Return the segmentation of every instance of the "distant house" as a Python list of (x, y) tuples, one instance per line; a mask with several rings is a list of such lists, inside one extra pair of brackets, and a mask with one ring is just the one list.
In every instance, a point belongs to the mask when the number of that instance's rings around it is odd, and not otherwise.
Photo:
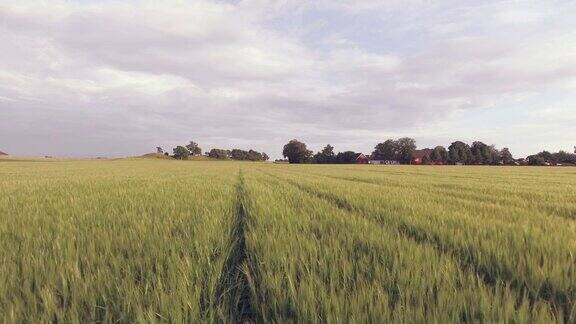
[(411, 164), (418, 165), (424, 164), (427, 160), (429, 161), (430, 154), (431, 154), (433, 150), (431, 149), (425, 148), (427, 149), (418, 150), (414, 151), (413, 156), (411, 163)]
[(362, 153), (358, 153), (356, 157), (356, 164), (368, 164), (370, 160), (369, 157), (368, 157)]
[(0, 156), (7, 156), (8, 154), (1, 151), (0, 152)]

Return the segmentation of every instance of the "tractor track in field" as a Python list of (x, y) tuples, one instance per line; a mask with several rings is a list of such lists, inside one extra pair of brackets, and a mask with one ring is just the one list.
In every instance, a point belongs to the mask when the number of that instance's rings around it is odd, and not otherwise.
[[(496, 288), (498, 283), (505, 284), (518, 293), (518, 299), (515, 306), (520, 307), (523, 297), (526, 296), (531, 307), (539, 300), (548, 302), (557, 316), (561, 315), (565, 323), (573, 323), (575, 319), (570, 317), (575, 301), (571, 300), (570, 296), (549, 286), (543, 287), (537, 292), (532, 291), (527, 284), (514, 278), (511, 278), (512, 269), (500, 269), (505, 271), (507, 279), (495, 274), (493, 269), (480, 265), (476, 257), (464, 249), (445, 243), (440, 236), (426, 232), (414, 226), (401, 222), (397, 222), (394, 229), (400, 234), (420, 244), (425, 244), (429, 245), (439, 252), (451, 258), (460, 266), (462, 270), (474, 273), (488, 286)], [(353, 205), (346, 199), (330, 194), (317, 191), (310, 187), (299, 183), (291, 179), (282, 178), (276, 175), (260, 169), (259, 171), (281, 182), (285, 182), (306, 193), (328, 202), (338, 208), (349, 212), (353, 212), (365, 217), (368, 216), (367, 212)], [(390, 225), (382, 223), (379, 219), (367, 218), (372, 222), (381, 226)]]
[[(442, 188), (434, 190), (427, 190), (414, 186), (403, 184), (396, 180), (388, 179), (384, 180), (388, 182), (392, 182), (387, 184), (382, 181), (346, 177), (342, 176), (335, 176), (319, 173), (310, 172), (308, 173), (302, 173), (294, 171), (288, 171), (295, 174), (306, 176), (312, 175), (319, 178), (326, 178), (341, 181), (345, 181), (355, 183), (362, 183), (382, 187), (387, 187), (391, 185), (400, 187), (405, 189), (416, 190), (420, 192), (439, 197), (449, 197), (460, 203), (467, 204), (481, 204), (490, 207), (498, 206), (502, 204), (522, 210), (525, 210), (525, 205), (520, 203), (510, 201), (506, 196), (507, 192), (504, 192), (496, 198), (489, 198), (492, 200), (482, 201), (472, 196), (472, 190), (460, 187), (448, 188)], [(536, 207), (532, 207), (539, 212), (538, 217), (546, 218), (547, 217), (557, 217), (565, 220), (572, 221), (576, 220), (576, 215), (573, 211), (568, 209), (559, 211), (556, 207), (544, 206), (546, 207)], [(518, 198), (526, 199), (530, 199), (529, 197), (521, 196)]]
[(227, 311), (229, 319), (236, 323), (258, 323), (257, 314), (252, 296), (252, 287), (254, 280), (252, 264), (246, 242), (246, 236), (249, 220), (249, 216), (246, 209), (246, 192), (244, 183), (244, 179), (240, 170), (236, 193), (236, 203), (233, 222), (229, 236), (232, 242), (230, 250), (221, 273), (216, 293), (216, 299), (221, 308)]

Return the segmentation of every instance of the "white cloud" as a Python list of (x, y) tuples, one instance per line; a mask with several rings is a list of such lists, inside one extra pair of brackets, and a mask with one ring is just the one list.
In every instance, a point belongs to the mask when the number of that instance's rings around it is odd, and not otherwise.
[[(506, 139), (488, 135), (502, 132), (487, 125), (471, 134), (456, 125), (467, 123), (483, 111), (490, 111), (494, 118), (510, 118), (497, 114), (513, 101), (530, 107), (520, 127), (512, 128), (518, 138), (529, 132), (530, 115), (542, 110), (527, 101), (544, 97), (550, 90), (563, 94), (573, 91), (576, 78), (574, 3), (560, 1), (548, 2), (528, 1), (522, 2), (494, 1), (471, 5), (453, 1), (434, 3), (419, 1), (363, 1), (353, 2), (247, 1), (233, 2), (200, 0), (196, 1), (55, 2), (23, 1), (0, 5), (0, 121), (0, 149), (16, 153), (77, 155), (136, 154), (162, 144), (166, 146), (193, 139), (211, 146), (249, 145), (277, 156), (283, 142), (297, 136), (307, 140), (315, 147), (328, 141), (350, 149), (367, 150), (384, 137), (414, 134), (427, 143), (426, 137), (446, 140), (433, 126), (445, 127), (441, 133), (459, 137), (484, 137), (506, 146)], [(574, 120), (576, 110), (572, 102), (562, 102), (562, 119)], [(557, 99), (546, 95), (546, 107), (558, 107)], [(540, 149), (525, 144), (518, 152)], [(558, 142), (557, 136), (549, 135), (548, 142)]]

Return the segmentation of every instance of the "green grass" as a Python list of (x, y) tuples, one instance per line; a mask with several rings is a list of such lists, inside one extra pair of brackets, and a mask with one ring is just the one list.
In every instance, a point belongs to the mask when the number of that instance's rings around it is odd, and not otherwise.
[(0, 314), (10, 322), (31, 321), (87, 322), (92, 321), (112, 322), (119, 320), (126, 322), (159, 320), (165, 318), (178, 322), (188, 322), (217, 318), (216, 288), (229, 243), (224, 233), (232, 223), (236, 167), (202, 168), (185, 163), (119, 162), (94, 162), (30, 163), (1, 165), (0, 208)]
[(182, 161), (155, 159), (131, 159), (111, 161), (0, 162), (0, 317), (2, 322), (228, 322), (232, 321), (291, 322), (569, 322), (576, 321), (576, 168), (443, 167), (279, 165), (258, 163)]

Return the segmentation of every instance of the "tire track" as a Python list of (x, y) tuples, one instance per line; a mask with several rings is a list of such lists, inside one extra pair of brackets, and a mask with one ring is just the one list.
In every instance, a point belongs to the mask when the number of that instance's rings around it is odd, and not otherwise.
[(249, 224), (249, 216), (247, 212), (246, 205), (247, 194), (245, 188), (244, 179), (240, 170), (236, 193), (236, 203), (233, 222), (230, 233), (231, 245), (228, 255), (221, 273), (216, 293), (216, 299), (221, 309), (225, 311), (228, 319), (235, 323), (259, 323), (258, 318), (253, 299), (254, 274), (252, 263), (246, 243), (246, 234)]
[(391, 219), (392, 222), (384, 222), (378, 218), (374, 218), (366, 211), (354, 205), (344, 198), (331, 194), (317, 191), (310, 187), (299, 183), (291, 179), (282, 178), (274, 174), (259, 169), (259, 171), (281, 182), (286, 182), (302, 191), (331, 203), (341, 209), (358, 214), (381, 226), (393, 226), (398, 233), (420, 244), (428, 244), (441, 253), (453, 259), (463, 270), (472, 272), (488, 286), (496, 288), (499, 283), (505, 284), (518, 293), (516, 307), (520, 307), (523, 299), (527, 297), (531, 307), (538, 301), (544, 301), (550, 304), (558, 319), (562, 318), (565, 323), (573, 323), (576, 305), (569, 295), (556, 289), (547, 282), (535, 291), (525, 282), (514, 277), (514, 270), (506, 267), (501, 264), (496, 264), (500, 269), (494, 269), (481, 263), (477, 256), (466, 248), (445, 242), (440, 235), (434, 234), (396, 219)]
[[(526, 210), (527, 205), (513, 201), (506, 196), (510, 193), (501, 190), (502, 194), (495, 197), (491, 197), (486, 194), (475, 195), (471, 188), (466, 188), (456, 185), (448, 187), (443, 186), (433, 189), (426, 189), (410, 184), (404, 184), (399, 181), (390, 179), (381, 179), (375, 180), (355, 178), (356, 177), (335, 176), (316, 172), (302, 173), (292, 170), (288, 172), (304, 176), (308, 176), (312, 175), (321, 178), (325, 178), (356, 183), (363, 183), (383, 187), (393, 186), (425, 193), (435, 197), (449, 197), (458, 202), (465, 204), (481, 204), (490, 208), (497, 208), (502, 205), (513, 207), (521, 211)], [(559, 210), (554, 204), (546, 204), (542, 206), (528, 206), (533, 209), (539, 212), (538, 217), (557, 217), (565, 220), (572, 221), (576, 220), (576, 212), (572, 209), (568, 207)], [(516, 197), (523, 199), (526, 203), (530, 203), (531, 198), (523, 194)], [(478, 200), (479, 197), (485, 200)]]

